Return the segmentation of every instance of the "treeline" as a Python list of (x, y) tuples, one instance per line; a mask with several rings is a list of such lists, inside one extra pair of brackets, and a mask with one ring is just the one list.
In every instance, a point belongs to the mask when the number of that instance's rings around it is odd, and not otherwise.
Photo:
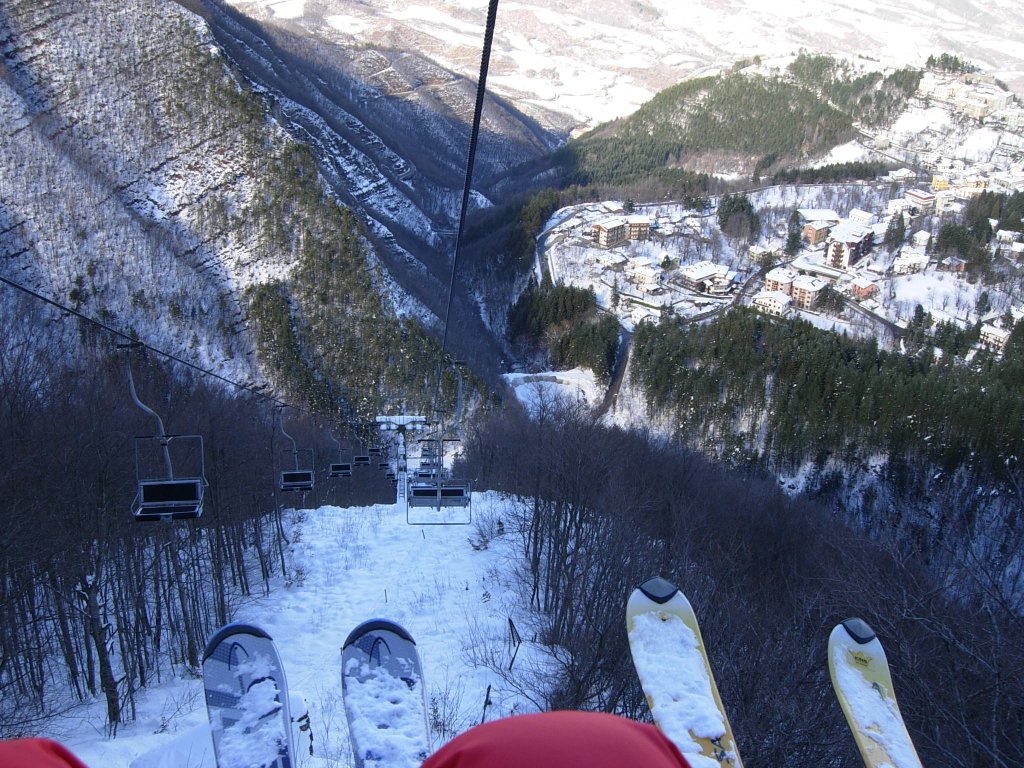
[(877, 126), (889, 123), (904, 110), (910, 97), (917, 91), (923, 73), (919, 70), (907, 68), (897, 70), (886, 75), (879, 72), (855, 73), (847, 62), (825, 55), (801, 53), (787, 68), (787, 72), (802, 86), (816, 93), (820, 93), (835, 107), (859, 122), (871, 126)]
[(869, 161), (854, 161), (845, 163), (832, 164), (811, 168), (795, 168), (779, 170), (771, 176), (772, 184), (805, 184), (834, 183), (861, 180), (873, 180), (889, 170), (889, 166), (881, 162)]
[(937, 56), (930, 54), (926, 61), (926, 67), (929, 69), (936, 69), (948, 72), (957, 73), (969, 73), (978, 71), (978, 67), (974, 65), (954, 54), (943, 52)]
[(685, 325), (670, 321), (638, 327), (633, 339), (633, 372), (652, 406), (675, 414), (680, 439), (705, 450), (723, 441), (749, 460), (777, 471), (795, 467), (807, 457), (842, 456), (859, 457), (864, 446), (894, 456), (920, 457), (949, 472), (967, 464), (1000, 475), (1006, 459), (1024, 451), (1024, 324), (1016, 326), (1002, 359), (982, 354), (972, 367), (953, 364), (953, 354), (935, 358), (927, 345), (916, 357), (879, 349), (874, 339), (856, 340), (818, 329), (803, 320), (770, 320), (749, 309), (735, 309), (713, 324)]
[[(248, 594), (267, 590), (274, 579), (288, 578), (284, 557), (285, 533), (280, 507), (303, 503), (300, 495), (279, 495), (276, 483), (286, 445), (269, 406), (216, 389), (203, 380), (172, 372), (138, 350), (131, 355), (139, 399), (159, 411), (168, 434), (201, 434), (205, 444), (205, 511), (199, 520), (170, 523), (136, 523), (129, 511), (137, 490), (136, 449), (143, 479), (166, 478), (155, 440), (134, 441), (132, 436), (157, 434), (155, 421), (131, 403), (123, 353), (113, 355), (113, 343), (104, 333), (105, 352), (93, 346), (72, 362), (63, 361), (70, 325), (5, 292), (0, 309), (6, 332), (0, 344), (0, 553), (0, 738), (37, 733), (39, 720), (96, 699), (105, 701), (109, 730), (134, 718), (140, 689), (171, 676), (197, 674), (204, 645), (212, 630), (231, 620), (236, 605)], [(306, 501), (343, 503), (382, 500), (380, 487), (354, 477), (345, 488), (324, 482)], [(287, 429), (306, 447), (321, 448), (322, 437), (294, 410), (286, 411)], [(196, 452), (185, 466), (174, 453), (176, 475), (193, 476), (201, 470)], [(88, 341), (97, 339), (84, 325), (80, 334)], [(317, 453), (320, 463), (330, 459), (328, 452)]]
[(510, 316), (509, 330), (510, 338), (546, 351), (553, 366), (560, 369), (579, 367), (591, 369), (600, 380), (607, 381), (613, 368), (620, 337), (620, 327), (615, 317), (607, 315), (597, 318), (597, 302), (593, 289), (583, 289), (565, 285), (555, 286), (545, 284), (541, 286), (531, 286), (518, 300)]
[(593, 315), (597, 306), (596, 297), (593, 290), (564, 285), (533, 287), (526, 291), (517, 302), (510, 317), (510, 331), (513, 337), (523, 335), (533, 340), (538, 340), (553, 327), (564, 324), (570, 324)]
[[(1013, 640), (1021, 630), (1021, 600), (988, 573), (965, 570), (930, 577), (918, 555), (897, 554), (884, 544), (868, 541), (819, 508), (783, 497), (770, 482), (719, 468), (678, 446), (598, 425), (588, 412), (547, 402), (529, 419), (506, 411), (483, 424), (467, 445), (467, 468), (481, 483), (511, 495), (503, 520), (477, 522), (487, 535), (513, 535), (526, 560), (519, 581), (523, 598), (541, 613), (535, 637), (551, 649), (554, 662), (541, 671), (507, 670), (505, 658), (493, 661), (494, 672), (545, 694), (541, 707), (609, 711), (644, 720), (650, 717), (631, 665), (623, 617), (624, 600), (636, 585), (656, 574), (671, 579), (688, 593), (699, 616), (718, 684), (745, 761), (752, 765), (854, 765), (859, 759), (828, 679), (825, 650), (829, 631), (837, 622), (857, 614), (870, 624), (885, 643), (905, 719), (925, 764), (932, 766), (1012, 765), (1024, 760), (1018, 725), (1024, 715), (1024, 648)], [(958, 583), (956, 596), (943, 591), (942, 583)]]

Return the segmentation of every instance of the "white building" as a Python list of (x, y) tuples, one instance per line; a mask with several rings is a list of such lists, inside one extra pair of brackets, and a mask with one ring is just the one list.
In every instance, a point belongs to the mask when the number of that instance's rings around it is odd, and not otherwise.
[(854, 208), (849, 213), (848, 219), (852, 222), (865, 226), (869, 226), (875, 223), (875, 215), (872, 213), (858, 208)]
[(912, 189), (907, 189), (904, 194), (904, 198), (910, 202), (916, 209), (923, 213), (931, 212), (935, 206), (935, 194), (929, 191)]
[(680, 277), (685, 286), (693, 290), (706, 291), (711, 283), (727, 281), (728, 268), (709, 261), (702, 261), (683, 267), (680, 271)]
[(980, 343), (985, 347), (991, 350), (1002, 353), (1011, 333), (1006, 330), (987, 323), (982, 325), (980, 332)]
[(779, 291), (764, 291), (755, 295), (752, 300), (752, 306), (756, 309), (776, 317), (784, 317), (790, 312), (790, 308), (792, 304), (792, 298), (788, 295)]
[(922, 272), (928, 267), (929, 259), (923, 248), (907, 246), (901, 249), (894, 260), (892, 268), (895, 274), (908, 274)]

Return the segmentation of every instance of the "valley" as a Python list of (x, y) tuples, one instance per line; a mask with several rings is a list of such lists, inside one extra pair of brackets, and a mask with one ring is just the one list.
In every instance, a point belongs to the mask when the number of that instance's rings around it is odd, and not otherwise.
[[(856, 759), (827, 691), (819, 639), (841, 615), (865, 615), (893, 647), (912, 732), (931, 766), (1020, 762), (1022, 573), (1024, 370), (1024, 135), (1016, 3), (833, 3), (826, 23), (794, 3), (704, 2), (681, 16), (668, 0), (590, 0), (571, 8), (544, 0), (502, 4), (463, 253), (453, 254), (482, 29), (482, 4), (335, 0), (141, 0), (136, 3), (15, 0), (0, 10), (0, 469), (4, 525), (0, 543), (0, 737), (44, 732), (71, 741), (99, 765), (163, 768), (209, 746), (197, 673), (205, 638), (237, 617), (268, 624), (276, 636), (316, 646), (286, 656), (310, 698), (320, 752), (301, 762), (313, 768), (351, 764), (335, 669), (338, 634), (368, 611), (408, 621), (430, 652), (431, 727), (438, 743), (483, 719), (548, 708), (603, 709), (641, 720), (650, 716), (623, 643), (622, 596), (656, 571), (685, 584), (708, 625), (714, 665), (745, 753), (755, 764), (840, 765)], [(456, 458), (442, 469), (474, 491), (458, 528), (419, 527), (392, 482), (398, 455), (340, 476), (330, 466), (386, 439), (376, 424), (425, 413)], [(159, 445), (125, 389), (125, 360), (170, 431), (205, 438), (204, 514), (166, 525), (132, 520), (145, 475), (132, 452), (133, 435)], [(296, 453), (301, 445), (310, 483), (287, 489), (282, 473)]]

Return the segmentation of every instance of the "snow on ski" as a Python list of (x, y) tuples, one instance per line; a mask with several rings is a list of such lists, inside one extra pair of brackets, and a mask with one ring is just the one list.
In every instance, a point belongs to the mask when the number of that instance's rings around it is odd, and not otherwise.
[(292, 748), (287, 686), (279, 654), (270, 636), (258, 627), (238, 623), (227, 625), (213, 635), (207, 644), (202, 663), (206, 703), (218, 768), (292, 768)]
[(694, 768), (743, 768), (734, 737), (717, 689), (695, 614), (688, 600), (676, 586), (662, 578), (654, 578), (644, 583), (630, 595), (626, 605), (627, 632), (633, 660), (656, 725), (678, 748)]
[(857, 617), (840, 622), (831, 633), (828, 646), (828, 662), (834, 689), (867, 768), (918, 768), (922, 766), (897, 705), (887, 659), (881, 644), (867, 623)]
[(430, 753), (425, 692), (420, 661), (415, 642), (405, 629), (388, 620), (374, 619), (362, 623), (350, 633), (342, 649), (342, 678), (344, 703), (356, 768), (378, 766), (390, 768), (417, 768)]

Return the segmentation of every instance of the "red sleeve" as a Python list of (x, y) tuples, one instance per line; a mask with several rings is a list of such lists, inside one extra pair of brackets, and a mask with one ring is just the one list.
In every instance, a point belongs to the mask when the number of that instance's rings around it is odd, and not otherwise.
[(688, 764), (675, 746), (654, 726), (603, 713), (561, 711), (507, 718), (475, 727), (455, 738), (426, 761), (421, 768), (565, 768), (576, 764), (590, 768), (620, 768), (633, 765), (648, 768), (689, 768)]
[(88, 768), (78, 759), (66, 748), (57, 742), (45, 739), (31, 738), (0, 742), (0, 767), (5, 768)]

